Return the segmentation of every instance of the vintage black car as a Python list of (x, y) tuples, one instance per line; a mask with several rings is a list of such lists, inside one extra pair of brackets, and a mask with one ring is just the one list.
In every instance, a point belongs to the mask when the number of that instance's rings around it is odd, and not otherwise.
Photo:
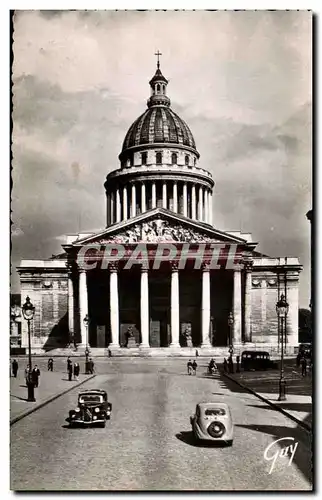
[(108, 400), (108, 396), (106, 391), (98, 389), (93, 389), (89, 390), (85, 390), (79, 393), (78, 400), (78, 407), (69, 411), (69, 417), (65, 420), (72, 426), (83, 426), (94, 425), (102, 427), (105, 427), (106, 421), (110, 419), (112, 407), (112, 404)]
[(249, 370), (257, 370), (276, 369), (278, 368), (278, 364), (270, 359), (270, 354), (265, 351), (243, 351), (241, 357), (241, 368), (246, 371)]

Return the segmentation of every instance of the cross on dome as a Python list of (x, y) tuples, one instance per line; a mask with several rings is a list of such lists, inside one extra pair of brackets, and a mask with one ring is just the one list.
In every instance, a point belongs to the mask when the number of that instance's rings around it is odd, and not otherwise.
[(161, 51), (160, 53), (158, 49), (157, 52), (155, 54), (157, 57), (157, 66), (158, 70), (160, 67), (160, 63), (159, 56), (163, 55), (162, 54)]

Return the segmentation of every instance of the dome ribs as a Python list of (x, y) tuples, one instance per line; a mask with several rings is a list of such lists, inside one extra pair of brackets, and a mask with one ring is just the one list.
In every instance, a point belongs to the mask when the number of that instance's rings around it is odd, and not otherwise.
[(184, 142), (184, 140), (182, 128), (180, 125), (180, 119), (178, 119), (177, 114), (176, 116), (174, 112), (172, 112), (172, 116), (176, 127), (178, 139), (178, 143), (181, 144), (185, 143)]
[(158, 109), (153, 109), (150, 117), (149, 124), (149, 137), (148, 141), (149, 143), (153, 143), (154, 142), (155, 128), (155, 118), (157, 110)]
[(141, 133), (137, 143), (134, 145), (147, 144), (149, 141), (149, 131), (150, 115), (150, 111), (148, 110), (145, 115), (142, 124), (141, 129)]
[(165, 142), (169, 142), (169, 125), (167, 115), (164, 109), (162, 108), (160, 108), (163, 121), (164, 143)]
[(137, 125), (136, 133), (134, 130), (135, 135), (132, 145), (136, 145), (140, 144), (140, 140), (141, 132), (142, 127), (147, 114), (148, 114), (148, 111), (146, 111), (140, 118), (138, 122), (138, 127)]
[(154, 123), (154, 142), (165, 142), (164, 139), (164, 135), (163, 131), (164, 131), (163, 117), (160, 108), (157, 108)]

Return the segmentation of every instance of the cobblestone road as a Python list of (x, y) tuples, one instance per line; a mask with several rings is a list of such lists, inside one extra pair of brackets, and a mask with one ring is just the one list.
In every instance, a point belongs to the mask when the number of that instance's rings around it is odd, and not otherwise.
[[(82, 386), (88, 388), (105, 388), (113, 405), (112, 419), (104, 429), (69, 429), (65, 420), (69, 410), (75, 406), (79, 390), (75, 389), (17, 423), (11, 429), (11, 488), (15, 490), (224, 490), (310, 490), (310, 445), (308, 433), (281, 414), (269, 409), (254, 396), (246, 393), (234, 393), (218, 378), (214, 379), (205, 377), (205, 367), (199, 367), (197, 377), (189, 377), (185, 372), (185, 362), (181, 360), (131, 360), (121, 359), (97, 364), (98, 376)], [(196, 445), (191, 438), (189, 418), (197, 402), (204, 400), (221, 400), (230, 404), (235, 425), (235, 438), (232, 448), (218, 448)], [(269, 474), (271, 463), (264, 460), (264, 449), (278, 438), (293, 436), (299, 443), (293, 462), (289, 467), (289, 458), (279, 458), (273, 471)]]

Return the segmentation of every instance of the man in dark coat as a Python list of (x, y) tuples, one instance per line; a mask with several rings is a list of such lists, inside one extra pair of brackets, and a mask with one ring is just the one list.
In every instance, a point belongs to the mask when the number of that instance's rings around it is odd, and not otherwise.
[(92, 375), (94, 372), (94, 363), (91, 357), (89, 360), (89, 370)]
[(48, 363), (48, 371), (53, 371), (53, 359), (51, 358), (49, 358)]
[(189, 360), (187, 364), (187, 367), (188, 375), (191, 375), (192, 369), (192, 363), (190, 359)]
[(40, 370), (39, 369), (37, 365), (35, 365), (32, 371), (32, 382), (33, 382), (35, 387), (38, 387), (39, 383)]
[(69, 356), (67, 359), (67, 373), (69, 373), (70, 366), (72, 366), (72, 362)]
[(301, 362), (302, 372), (302, 376), (306, 376), (307, 374), (307, 361), (305, 357), (306, 356), (303, 356)]
[(195, 359), (192, 364), (193, 374), (196, 375), (196, 370), (198, 365), (197, 364)]
[(17, 376), (18, 368), (18, 363), (15, 358), (12, 363), (12, 371), (13, 375), (16, 379)]
[(73, 369), (72, 361), (68, 366), (68, 380), (71, 381), (72, 381)]

